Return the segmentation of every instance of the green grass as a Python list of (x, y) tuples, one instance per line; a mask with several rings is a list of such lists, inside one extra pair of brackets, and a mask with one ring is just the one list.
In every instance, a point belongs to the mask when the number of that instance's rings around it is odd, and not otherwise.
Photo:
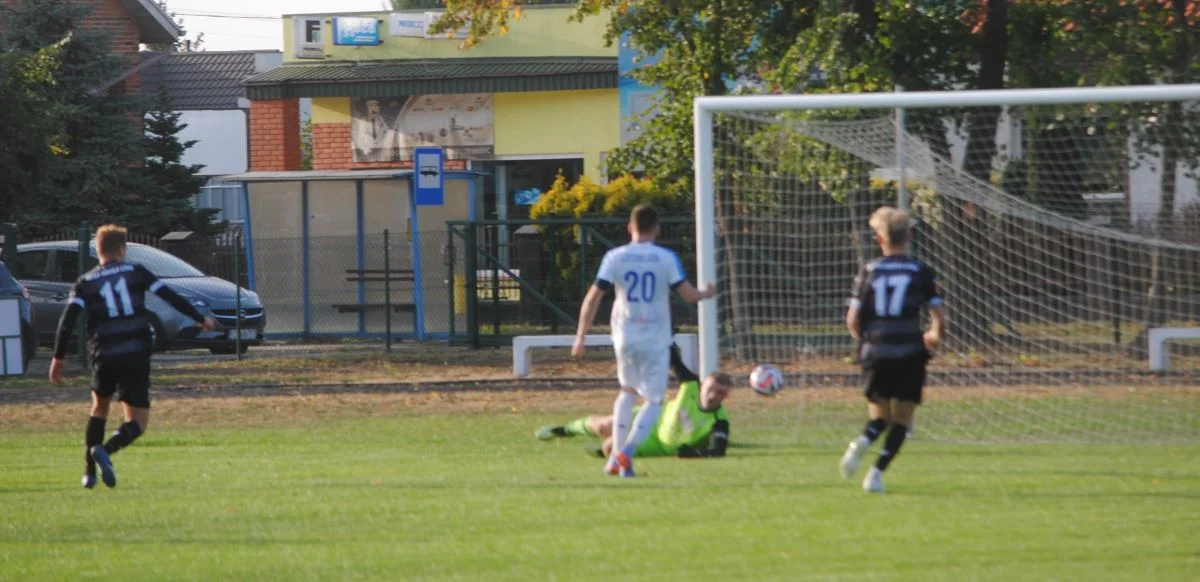
[(1193, 580), (1200, 563), (1196, 517), (1200, 515), (1200, 469), (1196, 446), (958, 446), (912, 441), (888, 475), (889, 493), (870, 497), (835, 474), (840, 447), (794, 444), (792, 436), (753, 427), (785, 424), (795, 411), (781, 406), (735, 415), (736, 446), (725, 460), (691, 461), (660, 459), (640, 461), (641, 479), (622, 481), (602, 476), (600, 462), (582, 454), (582, 441), (539, 443), (530, 436), (536, 425), (561, 417), (501, 413), (485, 415), (417, 414), (323, 421), (303, 419), (288, 427), (205, 424), (154, 429), (143, 441), (115, 457), (121, 482), (116, 490), (78, 488), (81, 427), (49, 425), (8, 428), (0, 437), (0, 579), (238, 580), (449, 579), (496, 580), (800, 580), (1085, 580)]

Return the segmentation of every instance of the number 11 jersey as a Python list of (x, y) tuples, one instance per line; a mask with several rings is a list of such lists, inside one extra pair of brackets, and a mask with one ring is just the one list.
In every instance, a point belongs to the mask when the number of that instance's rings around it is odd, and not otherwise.
[(145, 303), (145, 292), (154, 292), (163, 284), (150, 271), (139, 265), (123, 262), (118, 262), (96, 267), (79, 278), (72, 289), (70, 301), (86, 313), (88, 346), (93, 359), (106, 359), (151, 353), (153, 341)]
[(926, 306), (941, 306), (942, 301), (933, 269), (920, 261), (907, 256), (887, 256), (868, 262), (853, 283), (850, 306), (860, 308), (860, 331), (863, 342), (860, 355), (864, 362), (879, 359), (901, 359), (926, 353), (921, 322), (921, 309)]
[(613, 249), (607, 252), (599, 268), (596, 285), (605, 289), (614, 288), (616, 297), (610, 320), (614, 349), (621, 350), (651, 351), (660, 349), (666, 354), (672, 342), (672, 331), (670, 305), (670, 292), (687, 280), (680, 257), (673, 251), (649, 242), (634, 242)]

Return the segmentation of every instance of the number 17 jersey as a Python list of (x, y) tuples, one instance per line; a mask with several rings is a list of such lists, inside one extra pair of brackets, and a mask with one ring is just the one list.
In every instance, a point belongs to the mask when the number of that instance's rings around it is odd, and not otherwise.
[(921, 313), (922, 307), (943, 305), (933, 269), (922, 262), (907, 256), (886, 256), (867, 263), (854, 282), (849, 305), (860, 309), (860, 331), (863, 342), (860, 355), (864, 361), (876, 359), (901, 359), (926, 353), (922, 336)]
[(663, 350), (664, 355), (669, 350), (672, 340), (670, 292), (687, 280), (680, 257), (673, 251), (649, 242), (634, 242), (613, 249), (607, 252), (599, 268), (596, 285), (604, 289), (613, 288), (616, 296), (610, 319), (614, 347), (618, 350)]

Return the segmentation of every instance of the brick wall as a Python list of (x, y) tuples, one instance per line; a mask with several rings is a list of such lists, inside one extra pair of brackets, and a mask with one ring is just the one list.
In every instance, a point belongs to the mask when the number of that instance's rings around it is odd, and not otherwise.
[(301, 169), (300, 133), (300, 114), (298, 99), (251, 101), (249, 138), (250, 142), (250, 170), (255, 171), (295, 171)]
[[(353, 158), (351, 128), (350, 124), (342, 123), (313, 124), (312, 138), (313, 142), (313, 170), (351, 170), (374, 169), (412, 169), (411, 161), (400, 162), (354, 162)], [(450, 160), (445, 163), (446, 170), (463, 170), (467, 167), (465, 161)]]

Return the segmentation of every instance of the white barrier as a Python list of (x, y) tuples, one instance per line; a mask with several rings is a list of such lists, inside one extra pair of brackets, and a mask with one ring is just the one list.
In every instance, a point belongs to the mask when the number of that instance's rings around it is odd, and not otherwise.
[[(512, 346), (514, 375), (518, 377), (527, 377), (531, 369), (531, 352), (533, 348), (552, 347), (571, 347), (574, 342), (574, 335), (535, 335), (514, 337)], [(673, 338), (680, 349), (683, 363), (694, 371), (698, 370), (698, 336), (694, 334), (676, 334)], [(585, 345), (589, 347), (609, 347), (613, 346), (611, 336), (606, 334), (591, 334), (586, 336)]]
[(1148, 334), (1149, 365), (1152, 370), (1165, 371), (1169, 369), (1169, 359), (1170, 351), (1166, 344), (1167, 340), (1178, 339), (1200, 339), (1200, 328), (1151, 328)]
[(23, 344), (21, 333), (20, 303), (18, 299), (0, 299), (0, 376), (21, 375), (25, 373), (24, 364)]

